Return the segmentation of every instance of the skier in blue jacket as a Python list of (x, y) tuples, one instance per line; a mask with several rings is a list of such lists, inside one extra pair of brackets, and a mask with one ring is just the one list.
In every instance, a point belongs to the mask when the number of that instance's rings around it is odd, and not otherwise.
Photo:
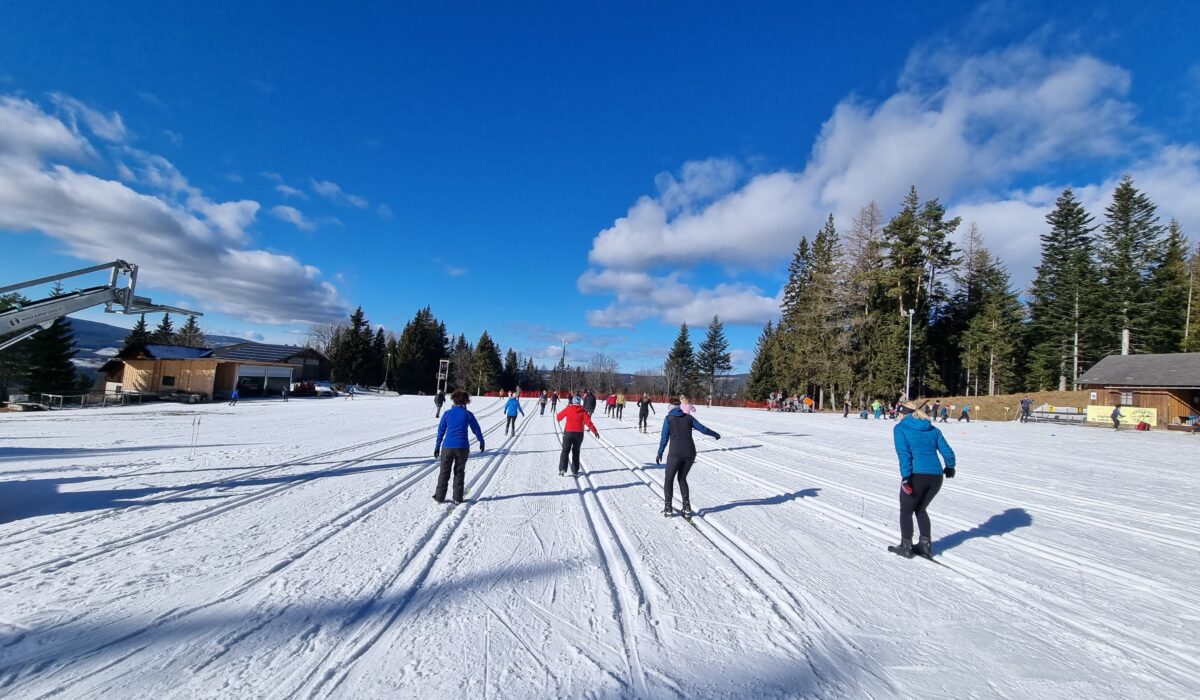
[(672, 398), (670, 409), (664, 420), (656, 462), (661, 465), (664, 451), (670, 445), (667, 461), (664, 489), (665, 504), (663, 514), (669, 518), (673, 513), (672, 499), (674, 482), (677, 478), (683, 503), (682, 514), (689, 519), (693, 514), (690, 506), (687, 476), (696, 458), (697, 453), (692, 434), (693, 429), (719, 440), (719, 434), (701, 424), (695, 417), (683, 412), (680, 398)]
[(455, 390), (451, 396), (453, 406), (442, 415), (439, 424), (434, 453), (434, 458), (440, 458), (440, 471), (434, 496), (434, 500), (440, 504), (444, 501), (452, 469), (454, 478), (453, 499), (456, 504), (462, 503), (464, 492), (465, 466), (469, 453), (469, 440), (468, 429), (474, 433), (481, 453), (485, 450), (485, 441), (478, 422), (473, 414), (465, 407), (470, 400), (469, 394), (462, 390)]
[[(955, 455), (940, 430), (933, 426), (924, 410), (925, 402), (918, 404), (906, 400), (899, 406), (899, 413), (904, 417), (894, 426), (893, 435), (901, 472), (900, 509), (901, 543), (888, 549), (900, 555), (911, 558), (915, 554), (932, 558), (931, 525), (927, 508), (942, 486), (943, 478), (953, 478), (955, 474)], [(912, 519), (915, 514), (918, 523), (920, 538), (915, 546), (912, 542), (913, 528)], [(939, 452), (945, 461), (945, 469), (938, 457)]]
[(515, 436), (516, 425), (516, 421), (518, 414), (523, 416), (523, 409), (520, 404), (519, 400), (514, 392), (509, 392), (509, 397), (504, 409), (506, 417), (505, 435), (507, 436), (510, 432)]

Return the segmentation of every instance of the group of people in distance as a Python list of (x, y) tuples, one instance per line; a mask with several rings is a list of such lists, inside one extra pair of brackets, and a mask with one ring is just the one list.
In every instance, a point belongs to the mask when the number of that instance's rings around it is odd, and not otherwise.
[[(934, 556), (928, 508), (941, 488), (944, 478), (955, 478), (956, 456), (933, 420), (941, 406), (923, 401), (900, 401), (893, 406), (899, 420), (893, 428), (893, 439), (898, 458), (901, 479), (899, 497), (901, 542), (887, 549), (903, 557)], [(655, 462), (661, 465), (666, 455), (663, 516), (672, 517), (674, 486), (678, 483), (682, 504), (681, 514), (689, 518), (693, 515), (687, 478), (697, 456), (693, 433), (697, 431), (718, 440), (722, 437), (695, 418), (696, 409), (685, 396), (673, 397), (663, 423)], [(475, 416), (467, 407), (471, 397), (466, 391), (458, 390), (449, 395), (453, 407), (441, 414), (445, 396), (441, 391), (434, 399), (440, 419), (433, 456), (441, 461), (434, 501), (443, 504), (453, 476), (452, 498), (455, 504), (463, 503), (466, 460), (469, 456), (470, 434), (474, 434), (481, 453), (486, 450), (483, 433)], [(562, 411), (554, 412), (560, 398), (559, 394), (543, 392), (538, 400), (541, 416), (549, 403), (556, 421), (565, 421), (559, 463), (559, 476), (566, 476), (569, 465), (573, 477), (580, 474), (580, 450), (586, 430), (599, 439), (599, 432), (592, 418), (597, 402), (595, 394), (588, 390), (584, 395), (577, 392), (566, 398), (568, 404)], [(518, 393), (509, 393), (504, 405), (506, 420), (505, 434), (516, 434), (516, 416), (524, 415)], [(645, 432), (649, 413), (654, 410), (647, 393), (639, 399), (639, 429)], [(918, 541), (913, 543), (913, 518), (917, 521)]]

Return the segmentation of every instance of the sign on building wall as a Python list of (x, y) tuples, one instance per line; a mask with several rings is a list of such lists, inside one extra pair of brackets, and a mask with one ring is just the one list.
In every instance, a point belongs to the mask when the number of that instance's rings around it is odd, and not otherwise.
[[(1143, 421), (1152, 425), (1157, 425), (1157, 409), (1123, 406), (1119, 409), (1122, 415), (1121, 423), (1134, 423)], [(1087, 422), (1111, 423), (1111, 416), (1114, 406), (1104, 406), (1088, 405), (1087, 410)]]

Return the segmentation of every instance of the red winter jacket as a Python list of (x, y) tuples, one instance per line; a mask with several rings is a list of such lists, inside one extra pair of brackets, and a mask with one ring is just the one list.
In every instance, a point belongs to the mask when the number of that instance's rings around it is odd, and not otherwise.
[(561, 421), (565, 418), (566, 422), (564, 428), (564, 432), (574, 432), (583, 433), (585, 424), (598, 438), (598, 432), (589, 415), (580, 405), (574, 404), (570, 404), (556, 415), (556, 420)]

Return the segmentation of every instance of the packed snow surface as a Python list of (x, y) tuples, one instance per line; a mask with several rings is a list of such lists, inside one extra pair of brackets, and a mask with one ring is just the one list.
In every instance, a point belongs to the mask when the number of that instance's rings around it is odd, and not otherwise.
[(639, 433), (632, 406), (621, 422), (596, 414), (601, 439), (585, 439), (581, 478), (557, 476), (560, 436), (554, 420), (528, 400), (515, 437), (504, 438), (499, 400), (478, 398), (472, 405), (487, 434), (487, 450), (468, 461), (466, 504), (434, 504), (436, 420), (429, 397), (361, 398), (159, 406), (0, 416), (0, 696), (13, 697), (665, 697), (1148, 697), (1200, 697), (1200, 457), (1200, 436), (1013, 423), (950, 423), (942, 427), (959, 458), (958, 478), (947, 482), (931, 508), (938, 561), (901, 559), (885, 550), (898, 539), (898, 474), (889, 421), (700, 407), (697, 418), (723, 435), (719, 442), (697, 435), (700, 456), (691, 474), (694, 523), (661, 515), (663, 470), (653, 462), (665, 407), (658, 404), (650, 435)]

